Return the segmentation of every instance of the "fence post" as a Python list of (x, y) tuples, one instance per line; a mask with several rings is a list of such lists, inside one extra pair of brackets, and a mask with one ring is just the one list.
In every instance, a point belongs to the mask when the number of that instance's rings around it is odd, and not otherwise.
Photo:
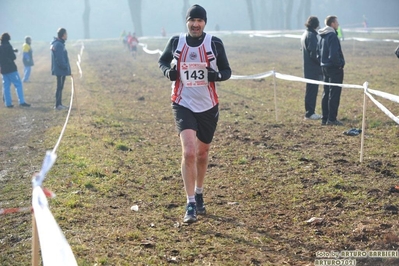
[(276, 85), (276, 77), (274, 67), (273, 69), (273, 75), (274, 91), (274, 98), (275, 110), (275, 114), (276, 122), (278, 122), (278, 118), (277, 105), (277, 100)]
[(39, 242), (38, 235), (37, 226), (35, 218), (34, 211), (32, 211), (32, 266), (39, 266)]
[(361, 143), (360, 160), (361, 164), (363, 162), (364, 146), (365, 125), (366, 121), (366, 113), (367, 97), (366, 92), (368, 88), (368, 82), (366, 82), (363, 84), (364, 90), (364, 94), (363, 109), (362, 126)]

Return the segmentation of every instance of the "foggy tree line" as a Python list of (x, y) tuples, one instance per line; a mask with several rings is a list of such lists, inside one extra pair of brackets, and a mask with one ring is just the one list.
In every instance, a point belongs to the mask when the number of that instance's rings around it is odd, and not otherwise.
[[(141, 0), (127, 0), (129, 6), (132, 22), (134, 26), (136, 35), (139, 36), (143, 36), (143, 33), (141, 19)], [(84, 0), (84, 10), (82, 18), (83, 20), (84, 38), (89, 40), (90, 36), (90, 0)], [(189, 1), (184, 1), (187, 2)]]
[[(348, 0), (236, 0), (241, 2), (247, 9), (236, 11), (241, 12), (241, 16), (249, 19), (249, 30), (255, 30), (259, 29), (264, 30), (280, 29), (291, 30), (294, 26), (295, 30), (299, 25), (302, 27), (308, 16), (312, 15), (312, 5), (314, 10), (318, 10), (322, 7), (327, 6), (349, 6)], [(143, 36), (142, 15), (142, 0), (127, 0), (130, 11), (131, 20), (133, 24), (135, 32), (137, 36)], [(84, 38), (90, 38), (90, 29), (89, 25), (90, 15), (90, 0), (84, 0), (83, 22)], [(185, 18), (186, 12), (192, 1), (184, 0), (181, 2), (182, 27), (185, 31)], [(361, 4), (373, 8), (378, 1), (363, 2), (360, 0), (355, 0), (350, 2), (352, 5)], [(395, 2), (389, 1), (390, 5), (395, 9)]]
[[(248, 11), (248, 15), (250, 20), (250, 30), (256, 30), (255, 21), (257, 19), (262, 29), (281, 29), (290, 30), (292, 23), (291, 18), (293, 17), (294, 5), (294, 0), (246, 0), (247, 7)], [(296, 20), (297, 25), (301, 25), (311, 13), (311, 0), (300, 0), (295, 2), (300, 3), (298, 4), (296, 14), (297, 22)], [(254, 10), (259, 10), (260, 14), (255, 13)]]
[[(255, 20), (259, 18), (261, 28), (265, 29), (272, 28), (277, 28), (290, 29), (294, 0), (283, 0), (279, 1), (271, 0), (245, 0), (248, 12), (247, 14), (250, 21), (250, 30), (256, 30)], [(136, 35), (139, 36), (143, 36), (143, 32), (141, 18), (141, 10), (142, 0), (127, 0), (129, 5), (132, 22), (134, 26)], [(89, 39), (90, 37), (90, 28), (89, 24), (90, 18), (90, 0), (85, 0), (84, 3), (83, 22), (84, 34), (84, 38)], [(301, 0), (297, 12), (298, 24), (306, 20), (307, 14), (310, 14), (311, 4), (311, 0)], [(185, 18), (186, 12), (190, 5), (188, 0), (183, 0), (182, 13), (182, 20), (185, 25)], [(254, 8), (264, 13), (260, 16), (254, 13)]]

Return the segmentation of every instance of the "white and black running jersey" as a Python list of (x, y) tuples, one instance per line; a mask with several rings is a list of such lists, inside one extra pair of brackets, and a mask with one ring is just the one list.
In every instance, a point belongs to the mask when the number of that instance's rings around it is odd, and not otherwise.
[(197, 113), (206, 111), (218, 104), (218, 97), (215, 82), (208, 82), (207, 69), (209, 67), (217, 71), (216, 58), (211, 47), (211, 41), (212, 37), (210, 34), (206, 34), (202, 44), (197, 47), (191, 47), (186, 43), (186, 34), (181, 34), (178, 42), (177, 49), (174, 51), (172, 65), (175, 64), (179, 72), (178, 79), (172, 83), (172, 101), (189, 109), (192, 111)]

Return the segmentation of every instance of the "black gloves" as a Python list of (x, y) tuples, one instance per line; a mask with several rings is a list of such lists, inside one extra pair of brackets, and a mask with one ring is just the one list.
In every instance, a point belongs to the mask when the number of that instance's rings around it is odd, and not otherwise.
[(168, 70), (167, 71), (166, 75), (169, 80), (172, 81), (176, 81), (177, 79), (178, 73), (176, 69), (176, 64), (174, 67)]
[(210, 82), (214, 82), (220, 79), (220, 73), (209, 67), (207, 67), (208, 73), (208, 81)]

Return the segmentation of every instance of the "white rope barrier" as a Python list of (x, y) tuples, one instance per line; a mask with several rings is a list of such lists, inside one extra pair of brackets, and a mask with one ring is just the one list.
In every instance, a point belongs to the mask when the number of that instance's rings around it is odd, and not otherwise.
[[(39, 266), (38, 249), (37, 244), (40, 243), (40, 247), (43, 265), (44, 266), (60, 265), (63, 266), (78, 266), (71, 248), (49, 209), (47, 199), (45, 193), (41, 187), (46, 175), (55, 163), (57, 157), (56, 152), (60, 144), (68, 123), (72, 109), (75, 89), (73, 76), (71, 74), (71, 96), (70, 103), (66, 119), (55, 146), (52, 151), (47, 151), (40, 172), (34, 175), (32, 182), (32, 206), (33, 210), (32, 225), (32, 230), (33, 234), (32, 239), (32, 266)], [(82, 77), (82, 71), (80, 65), (84, 47), (83, 42), (78, 58), (77, 65), (79, 69), (80, 77)]]
[[(261, 79), (273, 76), (274, 95), (275, 113), (276, 121), (278, 121), (277, 98), (276, 82), (275, 79), (278, 78), (283, 80), (308, 83), (322, 85), (338, 86), (344, 88), (363, 89), (364, 93), (363, 111), (362, 128), (361, 145), (360, 162), (363, 162), (363, 151), (364, 143), (366, 108), (366, 96), (385, 114), (399, 125), (399, 117), (394, 116), (386, 107), (373, 98), (372, 94), (376, 95), (395, 102), (399, 104), (399, 96), (376, 90), (372, 90), (368, 88), (368, 84), (366, 81), (363, 85), (327, 83), (323, 81), (314, 80), (285, 74), (278, 73), (273, 70), (271, 71), (250, 75), (231, 75), (231, 80), (242, 80)], [(274, 38), (278, 37), (295, 38), (301, 38), (301, 35), (291, 34), (283, 34), (280, 32), (269, 32), (269, 34), (262, 32), (239, 32), (242, 34), (246, 34), (252, 37), (257, 37)], [(399, 40), (391, 39), (375, 39), (352, 37), (350, 38), (346, 38), (346, 40), (352, 40), (364, 42), (399, 42)], [(162, 54), (162, 50), (148, 50), (146, 44), (140, 43), (145, 53), (152, 54)], [(229, 34), (229, 32), (223, 32), (223, 34)]]
[[(399, 43), (399, 40), (395, 39), (374, 39), (370, 38), (352, 37), (344, 37), (345, 41), (347, 41), (352, 40), (362, 42), (390, 42)], [(249, 37), (255, 37), (274, 38), (278, 38), (282, 37), (300, 39), (301, 37), (301, 35), (291, 34), (261, 34), (257, 33), (259, 34), (249, 34)]]
[(398, 124), (399, 124), (399, 117), (396, 116), (391, 112), (383, 105), (379, 102), (370, 94), (368, 90), (366, 90), (365, 93), (372, 102), (384, 113), (395, 122)]
[(267, 71), (269, 72), (265, 72), (257, 74), (245, 76), (243, 75), (231, 75), (231, 77), (230, 79), (238, 80), (239, 79), (243, 79), (247, 80), (252, 79), (261, 79), (266, 78), (273, 75), (274, 73), (274, 71)]
[[(373, 94), (394, 102), (399, 103), (399, 96), (377, 90), (367, 89), (365, 92), (369, 98), (373, 101), (374, 104), (390, 118), (394, 121), (399, 124), (399, 118), (395, 116), (384, 106), (372, 97), (371, 94)], [(295, 81), (314, 84), (323, 85), (338, 86), (343, 88), (364, 89), (364, 86), (351, 84), (325, 83), (327, 82), (308, 79), (303, 78), (279, 73), (275, 72), (275, 77), (281, 79), (291, 81)], [(262, 73), (253, 75), (245, 76), (232, 75), (231, 79), (258, 79), (266, 77), (273, 75), (273, 71), (272, 71)]]
[[(230, 79), (235, 80), (242, 80), (261, 79), (266, 78), (272, 76), (283, 80), (301, 82), (322, 85), (338, 86), (343, 88), (364, 89), (364, 85), (346, 84), (328, 83), (321, 81), (315, 80), (284, 74), (278, 73), (273, 70), (257, 74), (247, 75), (231, 75)], [(399, 96), (384, 92), (376, 90), (367, 89), (365, 92), (368, 96), (376, 105), (379, 108), (389, 117), (397, 123), (399, 124), (398, 119), (384, 106), (373, 98), (370, 94), (371, 93), (389, 100), (399, 103)], [(264, 37), (271, 38), (278, 37), (297, 38), (301, 38), (301, 35), (289, 34), (283, 34), (279, 32), (274, 31), (273, 34), (267, 34), (264, 32), (258, 32), (254, 31), (250, 32), (244, 31), (240, 34), (247, 34), (251, 37)], [(399, 42), (399, 40), (393, 39), (374, 39), (360, 38), (355, 37), (351, 38), (346, 38), (346, 40), (368, 41), (373, 42)], [(138, 43), (143, 47), (143, 51), (149, 54), (162, 54), (162, 51), (158, 49), (154, 50), (149, 50), (146, 43)], [(275, 111), (277, 112), (277, 103), (275, 103)], [(275, 98), (276, 96), (276, 88), (275, 90)], [(277, 113), (276, 114), (276, 121), (277, 119)], [(275, 87), (275, 80), (274, 85)]]
[(349, 40), (353, 40), (361, 42), (390, 42), (399, 43), (399, 40), (395, 39), (376, 39), (366, 38), (352, 37), (348, 37), (350, 38), (345, 38), (345, 41)]
[(301, 37), (301, 35), (291, 34), (262, 34), (259, 33), (255, 34), (250, 34), (249, 37), (257, 37), (274, 38), (280, 37), (293, 38), (300, 39)]
[(42, 261), (43, 266), (50, 266), (54, 265), (67, 266), (73, 266), (78, 265), (71, 248), (49, 209), (47, 199), (40, 185), (33, 188), (32, 197), (32, 204), (34, 211), (34, 217), (36, 224), (38, 236), (39, 238)]
[[(53, 150), (47, 151), (40, 171), (33, 176), (32, 181), (32, 207), (25, 207), (0, 209), (0, 215), (21, 212), (33, 211), (32, 220), (32, 266), (39, 266), (39, 249), (38, 245), (40, 245), (43, 266), (61, 265), (70, 266), (74, 266), (78, 264), (66, 239), (48, 207), (47, 197), (51, 198), (55, 197), (54, 193), (42, 187), (46, 175), (55, 163), (57, 157), (56, 152), (60, 144), (70, 118), (75, 92), (75, 85), (73, 76), (71, 74), (71, 97), (68, 112), (62, 129)], [(83, 73), (80, 65), (84, 47), (83, 41), (78, 56), (77, 65), (79, 69), (80, 76), (81, 78)]]
[(280, 79), (291, 81), (296, 81), (300, 82), (316, 84), (323, 85), (337, 86), (341, 87), (350, 88), (363, 89), (363, 86), (350, 84), (346, 84), (328, 83), (326, 82), (303, 78), (284, 74), (276, 73), (276, 77)]
[[(282, 38), (280, 37), (291, 38), (300, 39), (302, 35), (301, 33), (299, 34), (295, 34), (285, 33), (282, 31), (271, 31), (267, 32), (263, 31), (255, 31), (253, 32), (243, 32), (240, 34), (248, 34), (250, 38), (251, 37), (275, 38)], [(390, 42), (399, 43), (399, 39), (374, 39), (370, 38), (354, 37), (344, 37), (345, 41), (352, 40), (362, 42)], [(385, 30), (373, 29), (373, 30), (369, 32), (376, 33), (399, 33), (399, 29), (397, 30)], [(344, 32), (369, 33), (367, 32), (369, 31), (361, 30), (357, 30), (345, 29)]]
[(398, 96), (388, 93), (376, 90), (368, 89), (369, 94), (370, 93), (381, 97), (394, 102), (399, 103), (399, 96)]
[(158, 49), (154, 50), (151, 50), (147, 48), (147, 44), (141, 43), (138, 44), (141, 46), (142, 46), (143, 51), (147, 53), (148, 54), (162, 54), (162, 51)]

